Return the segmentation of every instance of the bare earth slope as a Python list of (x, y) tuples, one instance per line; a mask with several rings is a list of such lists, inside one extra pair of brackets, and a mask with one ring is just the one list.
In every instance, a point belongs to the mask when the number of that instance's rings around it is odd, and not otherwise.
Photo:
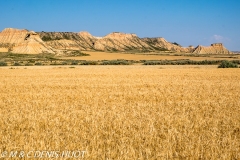
[(164, 38), (140, 38), (135, 34), (130, 34), (118, 32), (114, 32), (107, 35), (103, 37), (93, 37), (90, 33), (86, 32), (72, 33), (74, 32), (39, 32), (40, 37), (49, 45), (54, 48), (59, 49), (75, 49), (86, 50), (109, 51), (162, 51), (185, 52), (190, 52), (190, 48), (185, 48), (178, 46), (166, 41)]
[(86, 50), (109, 51), (148, 51), (146, 52), (153, 51), (162, 51), (181, 52), (185, 53), (208, 54), (231, 54), (231, 52), (226, 49), (222, 44), (212, 44), (210, 47), (198, 46), (196, 48), (192, 47), (182, 47), (169, 42), (162, 37), (154, 38), (140, 38), (135, 34), (130, 34), (118, 32), (114, 32), (107, 35), (103, 37), (93, 37), (90, 33), (86, 32), (72, 33), (74, 32), (40, 32), (39, 34), (42, 39), (46, 41), (51, 47), (59, 49), (75, 49)]
[(58, 49), (62, 49), (79, 50), (94, 50), (93, 45), (93, 44), (97, 39), (87, 32), (81, 32), (77, 33), (71, 32), (40, 32), (38, 33), (42, 40), (44, 41), (49, 45), (54, 48)]
[(39, 32), (40, 37), (48, 44), (52, 47), (58, 49), (75, 49), (86, 50), (109, 51), (162, 51), (185, 52), (190, 52), (190, 48), (185, 48), (178, 46), (166, 41), (164, 38), (140, 38), (135, 34), (130, 34), (118, 32), (114, 32), (107, 35), (103, 37), (93, 37), (90, 33), (86, 32), (72, 33), (74, 32)]
[(93, 37), (90, 33), (86, 32), (81, 32), (77, 33), (71, 32), (37, 32), (32, 31), (15, 29), (11, 28), (7, 28), (0, 32), (0, 52), (25, 53), (31, 54), (44, 53), (65, 53), (61, 51), (68, 50), (73, 50), (96, 51), (119, 51), (123, 52), (127, 51), (142, 52), (153, 52), (157, 51), (176, 52), (188, 53), (205, 54), (230, 54), (231, 52), (226, 49), (222, 44), (213, 44), (209, 47), (199, 46), (195, 48), (193, 47), (189, 47), (185, 48), (167, 41), (163, 38), (140, 38), (135, 34), (130, 34), (118, 32), (114, 32), (107, 35), (103, 37)]
[(221, 43), (214, 43), (216, 44), (211, 44), (211, 46), (207, 47), (202, 46), (198, 46), (194, 49), (193, 53), (200, 54), (231, 54), (231, 52), (226, 49)]
[(185, 52), (189, 52), (189, 49), (183, 48), (166, 41), (164, 38), (140, 38), (135, 34), (130, 34), (118, 32), (114, 32), (107, 35), (103, 37), (93, 37), (90, 33), (86, 32), (72, 33), (74, 32), (39, 32), (40, 37), (49, 45), (54, 48), (59, 49), (75, 49), (86, 50), (109, 51), (164, 51)]
[(189, 53), (193, 50), (192, 49), (191, 47), (187, 48), (184, 48), (177, 45), (175, 45), (165, 40), (164, 38), (160, 37), (158, 38), (143, 38), (142, 40), (145, 42), (150, 46), (156, 50), (167, 50), (175, 52), (185, 52)]
[(31, 54), (40, 53), (45, 53), (43, 52), (50, 53), (54, 53), (52, 48), (44, 43), (37, 33), (33, 32), (35, 31), (22, 30), (7, 28), (0, 32), (0, 47), (2, 51), (7, 51), (15, 53), (33, 53)]

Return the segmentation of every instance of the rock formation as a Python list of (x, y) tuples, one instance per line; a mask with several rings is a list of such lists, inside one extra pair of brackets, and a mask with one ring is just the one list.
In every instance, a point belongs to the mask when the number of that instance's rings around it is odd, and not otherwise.
[(71, 50), (94, 50), (93, 45), (97, 38), (93, 37), (90, 33), (86, 32), (72, 33), (74, 32), (40, 32), (38, 33), (42, 40), (44, 41), (50, 46), (53, 48), (57, 49), (61, 49), (66, 50), (64, 49)]
[(28, 53), (32, 54), (41, 53), (54, 53), (53, 49), (44, 43), (37, 33), (36, 33), (32, 31), (25, 30), (21, 30), (9, 28), (7, 28), (0, 32), (0, 51), (2, 51), (6, 52), (6, 51), (14, 53)]
[(192, 53), (199, 54), (231, 54), (222, 44), (213, 44), (209, 47), (199, 46), (195, 48), (193, 47), (189, 47), (185, 48), (173, 43), (168, 42), (163, 38), (140, 38), (135, 34), (129, 34), (118, 32), (114, 32), (107, 35), (103, 37), (95, 37), (86, 31), (77, 33), (69, 32), (37, 32), (31, 31), (8, 28), (0, 32), (0, 52), (25, 53), (54, 53), (61, 54), (65, 50), (78, 50), (113, 51), (120, 51), (151, 52), (157, 51), (172, 52)]
[(39, 32), (40, 37), (49, 45), (53, 48), (60, 49), (72, 49), (87, 50), (110, 51), (161, 51), (184, 52), (189, 52), (190, 50), (189, 48), (185, 48), (178, 46), (166, 41), (164, 38), (140, 38), (135, 34), (129, 34), (118, 32), (114, 32), (107, 35), (103, 37), (95, 37), (90, 34), (91, 33), (85, 32), (74, 33), (70, 32)]
[(222, 43), (213, 43), (215, 44), (210, 44), (212, 45), (207, 47), (201, 46), (200, 45), (196, 47), (193, 51), (193, 53), (198, 54), (233, 54), (225, 48)]
[(163, 38), (143, 38), (142, 40), (148, 44), (150, 46), (156, 50), (163, 51), (181, 52), (189, 53), (192, 52), (192, 48), (191, 47), (185, 48), (174, 44), (167, 41)]
[(137, 50), (139, 51), (146, 50), (150, 47), (144, 42), (142, 40), (134, 34), (128, 34), (117, 32), (113, 32), (100, 39), (99, 39), (95, 42), (94, 49), (98, 50), (107, 51), (122, 51)]

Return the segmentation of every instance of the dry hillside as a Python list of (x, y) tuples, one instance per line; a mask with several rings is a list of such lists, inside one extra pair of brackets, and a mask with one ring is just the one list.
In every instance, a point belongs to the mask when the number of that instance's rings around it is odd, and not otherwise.
[(54, 53), (54, 51), (50, 46), (45, 44), (43, 40), (40, 38), (38, 34), (33, 31), (23, 30), (14, 29), (10, 28), (6, 28), (8, 29), (4, 29), (0, 34), (0, 51), (6, 52), (19, 53), (32, 53), (30, 54), (39, 53), (45, 53), (43, 52), (50, 53)]
[(222, 44), (223, 43), (214, 43), (216, 44), (211, 44), (211, 46), (206, 47), (202, 46), (198, 46), (194, 49), (193, 53), (200, 54), (231, 54), (231, 52), (226, 49)]
[(129, 34), (118, 32), (114, 32), (107, 35), (103, 37), (93, 37), (90, 33), (86, 32), (72, 33), (74, 32), (39, 32), (40, 37), (48, 44), (52, 47), (58, 49), (75, 49), (86, 50), (109, 51), (162, 51), (185, 52), (189, 52), (190, 50), (186, 48), (181, 47), (166, 41), (164, 38), (140, 38), (135, 34)]
[(157, 51), (172, 52), (192, 53), (203, 54), (231, 54), (228, 50), (221, 45), (217, 44), (212, 44), (212, 46), (208, 47), (199, 46), (195, 48), (193, 47), (189, 47), (185, 48), (173, 43), (168, 42), (163, 38), (140, 38), (135, 34), (130, 34), (118, 32), (114, 32), (107, 35), (103, 37), (96, 37), (87, 32), (81, 32), (77, 33), (71, 32), (37, 32), (32, 31), (15, 29), (11, 28), (7, 28), (0, 32), (0, 52), (25, 53), (64, 53), (64, 50), (104, 51), (117, 51), (124, 52), (128, 51), (139, 52), (153, 52)]

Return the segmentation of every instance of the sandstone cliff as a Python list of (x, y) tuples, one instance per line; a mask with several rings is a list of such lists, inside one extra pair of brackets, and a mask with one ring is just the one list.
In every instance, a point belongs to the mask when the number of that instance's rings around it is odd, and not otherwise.
[(113, 32), (100, 39), (97, 40), (94, 45), (94, 49), (98, 50), (107, 51), (123, 51), (136, 50), (141, 51), (149, 49), (149, 46), (138, 37), (134, 34), (128, 34), (117, 32)]
[(53, 48), (57, 49), (61, 49), (80, 50), (94, 50), (93, 45), (97, 38), (93, 37), (90, 33), (86, 32), (72, 33), (74, 32), (38, 32), (38, 33), (42, 39), (44, 41), (50, 46)]
[(2, 51), (6, 52), (6, 51), (14, 53), (29, 53), (33, 54), (38, 53), (54, 53), (53, 49), (44, 43), (37, 33), (36, 33), (32, 31), (24, 30), (20, 30), (11, 28), (7, 28), (0, 32), (0, 51)]
[(222, 43), (216, 43), (214, 44), (210, 44), (212, 45), (207, 47), (201, 46), (200, 45), (196, 47), (193, 51), (193, 53), (198, 54), (232, 54), (232, 52), (228, 51), (223, 45)]
[(93, 37), (90, 33), (86, 32), (72, 33), (74, 32), (39, 32), (40, 37), (49, 45), (53, 48), (60, 49), (71, 49), (88, 50), (111, 51), (161, 51), (184, 52), (189, 52), (190, 50), (189, 48), (185, 48), (178, 46), (166, 41), (164, 38), (140, 38), (135, 34), (129, 34), (118, 32), (114, 32), (107, 35), (103, 37)]
[(199, 46), (195, 48), (193, 47), (189, 47), (185, 48), (167, 41), (163, 38), (140, 38), (135, 34), (129, 34), (118, 32), (114, 32), (107, 35), (103, 37), (96, 37), (87, 32), (81, 32), (77, 33), (71, 32), (37, 32), (31, 31), (8, 28), (0, 32), (0, 52), (27, 53), (48, 53), (63, 54), (65, 50), (80, 50), (113, 51), (119, 51), (152, 52), (156, 51), (177, 52), (187, 53), (204, 54), (230, 54), (231, 52), (226, 49), (222, 44), (214, 44), (208, 47)]
[(143, 38), (142, 40), (148, 44), (150, 46), (156, 50), (163, 51), (181, 52), (185, 52), (188, 53), (192, 52), (192, 48), (191, 47), (185, 48), (174, 44), (167, 41), (163, 38)]

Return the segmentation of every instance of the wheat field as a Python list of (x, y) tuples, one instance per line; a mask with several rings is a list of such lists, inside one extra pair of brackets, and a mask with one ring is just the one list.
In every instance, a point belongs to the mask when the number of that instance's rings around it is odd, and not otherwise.
[[(194, 68), (162, 68), (158, 66), (79, 66), (75, 68), (57, 68), (59, 67), (16, 69), (0, 69), (0, 153), (7, 151), (66, 151), (82, 150), (86, 152), (85, 156), (77, 159), (102, 160), (129, 160), (194, 159), (240, 159), (240, 69)], [(68, 159), (61, 157), (57, 159)]]

